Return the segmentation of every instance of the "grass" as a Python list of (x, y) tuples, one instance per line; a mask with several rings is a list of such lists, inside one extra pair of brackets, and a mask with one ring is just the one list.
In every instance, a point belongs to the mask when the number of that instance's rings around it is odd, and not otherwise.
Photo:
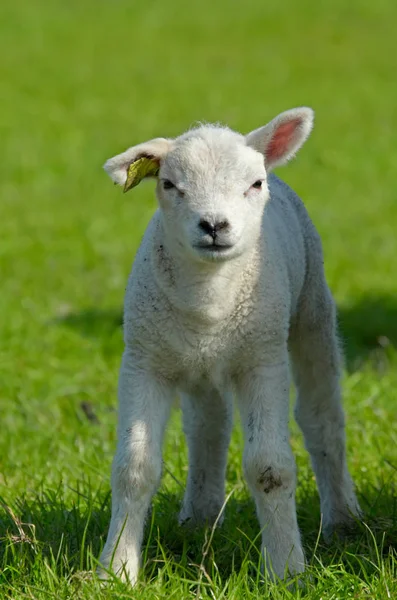
[[(0, 410), (2, 417), (0, 444), (0, 563), (0, 597), (9, 599), (158, 598), (239, 598), (379, 599), (396, 597), (397, 483), (397, 220), (395, 132), (397, 128), (395, 26), (397, 7), (391, 0), (269, 1), (252, 0), (186, 3), (181, 0), (137, 2), (133, 0), (3, 1), (0, 8), (1, 93), (0, 234)], [(236, 426), (229, 454), (227, 515), (221, 531), (186, 534), (175, 525), (186, 472), (186, 453), (178, 412), (173, 415), (164, 452), (165, 473), (146, 532), (142, 581), (134, 591), (116, 581), (103, 590), (90, 573), (103, 546), (110, 516), (109, 473), (115, 442), (117, 372), (122, 348), (121, 309), (126, 278), (143, 231), (155, 207), (152, 185), (143, 185), (125, 198), (100, 171), (104, 160), (128, 146), (155, 136), (177, 135), (197, 120), (222, 121), (244, 132), (259, 126), (282, 110), (305, 103), (316, 108), (316, 130), (296, 161), (279, 173), (302, 195), (323, 239), (328, 279), (338, 303), (347, 360), (343, 384), (347, 421), (349, 463), (366, 519), (353, 538), (326, 546), (318, 535), (321, 518), (315, 483), (298, 429), (291, 423), (292, 443), (299, 469), (298, 514), (309, 564), (303, 587), (297, 591), (261, 582), (258, 572), (258, 525), (241, 472), (242, 438)]]

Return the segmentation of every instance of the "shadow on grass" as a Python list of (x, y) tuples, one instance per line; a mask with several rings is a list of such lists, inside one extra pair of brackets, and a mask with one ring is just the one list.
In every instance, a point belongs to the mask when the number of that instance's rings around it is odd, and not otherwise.
[[(87, 503), (82, 495), (77, 495), (75, 505), (67, 507), (61, 497), (61, 492), (42, 492), (33, 500), (17, 499), (10, 512), (5, 510), (0, 518), (1, 538), (0, 564), (9, 567), (23, 565), (27, 575), (38, 554), (45, 556), (60, 575), (67, 576), (74, 572), (92, 569), (104, 543), (110, 519), (109, 491), (100, 489)], [(308, 563), (316, 567), (343, 563), (345, 569), (359, 576), (364, 568), (366, 573), (377, 570), (380, 559), (397, 548), (397, 501), (394, 489), (389, 485), (381, 489), (365, 489), (360, 498), (366, 514), (365, 520), (368, 526), (358, 523), (353, 534), (342, 541), (335, 539), (327, 546), (318, 535), (320, 520), (319, 500), (316, 493), (309, 492), (298, 502), (298, 516)], [(203, 550), (209, 538), (209, 531), (184, 529), (177, 525), (177, 516), (182, 494), (167, 493), (162, 487), (155, 497), (151, 516), (147, 522), (143, 550), (144, 578), (148, 580), (157, 576), (158, 569), (167, 561), (172, 570), (196, 580), (203, 558)], [(225, 580), (248, 560), (251, 565), (248, 570), (255, 579), (259, 562), (260, 542), (254, 504), (249, 497), (236, 499), (232, 497), (227, 506), (224, 524), (214, 534), (205, 561), (205, 570), (210, 574)]]
[[(388, 359), (388, 354), (393, 347), (397, 348), (397, 297), (387, 296), (373, 296), (369, 295), (350, 305), (341, 305), (338, 312), (340, 333), (345, 354), (347, 367), (350, 372), (357, 370), (367, 361), (378, 370), (387, 369)], [(56, 319), (55, 323), (78, 331), (81, 335), (98, 340), (107, 352), (121, 352), (122, 309), (106, 310), (91, 308), (80, 312), (70, 313)]]
[(121, 355), (123, 347), (122, 336), (123, 315), (121, 309), (106, 309), (88, 308), (78, 312), (69, 312), (51, 321), (52, 325), (62, 326), (78, 332), (82, 336), (95, 341), (104, 355)]
[(339, 307), (339, 323), (348, 371), (358, 370), (367, 361), (377, 370), (385, 370), (388, 365), (388, 358), (390, 350), (397, 347), (397, 296), (373, 296), (369, 295), (363, 297), (354, 304)]
[(89, 554), (98, 555), (101, 543), (106, 533), (110, 516), (110, 491), (99, 491), (90, 498), (88, 489), (75, 491), (75, 502), (71, 505), (63, 500), (61, 485), (58, 490), (47, 490), (43, 488), (35, 497), (27, 499), (22, 497), (16, 499), (11, 507), (0, 499), (0, 564), (8, 559), (29, 563), (34, 561), (37, 555), (42, 555), (50, 560), (55, 560), (57, 567), (69, 569), (89, 569), (90, 558)]

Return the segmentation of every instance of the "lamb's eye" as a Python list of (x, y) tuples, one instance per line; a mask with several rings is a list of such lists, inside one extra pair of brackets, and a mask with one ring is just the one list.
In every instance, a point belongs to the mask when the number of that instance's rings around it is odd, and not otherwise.
[(262, 180), (257, 180), (253, 185), (252, 183), (252, 187), (256, 189), (261, 189), (262, 185)]
[(167, 190), (175, 187), (173, 183), (170, 180), (166, 179), (164, 180), (163, 181), (163, 188)]

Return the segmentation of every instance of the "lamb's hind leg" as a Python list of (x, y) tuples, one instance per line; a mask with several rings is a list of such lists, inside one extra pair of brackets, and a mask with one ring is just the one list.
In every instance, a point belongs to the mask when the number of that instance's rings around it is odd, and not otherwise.
[(231, 394), (221, 395), (216, 389), (196, 389), (193, 394), (182, 396), (183, 423), (189, 451), (189, 468), (186, 491), (179, 519), (181, 523), (194, 525), (203, 523), (212, 524), (218, 516), (223, 504), (225, 495), (225, 475), (227, 460), (227, 455), (232, 426), (232, 414), (233, 406)]
[(320, 496), (324, 535), (328, 536), (338, 525), (347, 523), (360, 514), (360, 510), (346, 462), (345, 447), (345, 429), (344, 414), (341, 402), (340, 377), (341, 360), (336, 331), (335, 305), (325, 283), (308, 295), (301, 304), (299, 315), (291, 331), (290, 344), (294, 377), (297, 389), (297, 401), (295, 411), (296, 419), (304, 435), (306, 447), (309, 451), (319, 490)]

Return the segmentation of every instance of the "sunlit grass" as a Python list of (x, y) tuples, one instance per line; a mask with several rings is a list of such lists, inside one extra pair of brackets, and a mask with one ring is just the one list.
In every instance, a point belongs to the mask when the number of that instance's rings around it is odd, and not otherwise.
[[(395, 545), (397, 537), (396, 475), (397, 463), (397, 301), (396, 96), (397, 92), (395, 38), (396, 6), (390, 1), (315, 2), (203, 1), (198, 3), (85, 0), (78, 2), (4, 0), (0, 8), (1, 143), (0, 178), (0, 410), (2, 427), (0, 439), (1, 549), (0, 598), (145, 598), (328, 598), (395, 598), (397, 593)], [(228, 490), (231, 494), (223, 527), (210, 539), (210, 531), (187, 533), (177, 526), (176, 517), (186, 476), (187, 456), (177, 411), (172, 418), (164, 454), (164, 478), (147, 523), (141, 582), (134, 591), (116, 580), (104, 589), (92, 574), (105, 539), (110, 517), (110, 465), (115, 445), (117, 375), (122, 349), (121, 312), (125, 284), (135, 251), (155, 205), (152, 184), (143, 185), (126, 196), (113, 187), (100, 168), (105, 160), (128, 146), (156, 136), (176, 135), (199, 120), (224, 122), (244, 132), (264, 124), (282, 110), (306, 103), (316, 110), (315, 131), (295, 161), (278, 173), (301, 194), (323, 238), (327, 276), (338, 303), (347, 363), (343, 385), (347, 418), (348, 458), (366, 520), (351, 539), (326, 546), (319, 535), (320, 511), (314, 479), (298, 428), (291, 422), (292, 442), (299, 470), (298, 513), (309, 568), (298, 590), (260, 580), (258, 524), (241, 472), (242, 437), (236, 426), (229, 454)]]

